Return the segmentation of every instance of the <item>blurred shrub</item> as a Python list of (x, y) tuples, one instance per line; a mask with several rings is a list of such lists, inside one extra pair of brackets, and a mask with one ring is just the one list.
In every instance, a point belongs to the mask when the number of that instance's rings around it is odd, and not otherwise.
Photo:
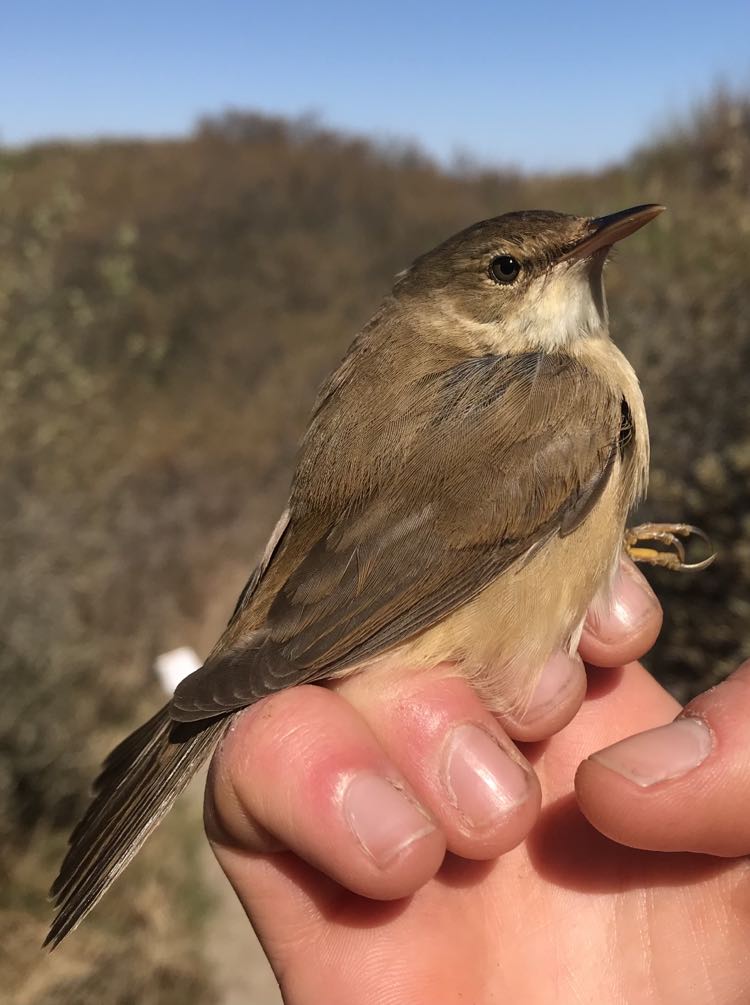
[[(428, 246), (475, 219), (528, 205), (595, 214), (646, 201), (666, 201), (671, 212), (624, 246), (608, 278), (614, 333), (641, 375), (652, 427), (653, 477), (647, 517), (696, 521), (715, 537), (721, 560), (702, 576), (654, 576), (668, 616), (652, 667), (683, 697), (732, 667), (750, 642), (750, 391), (750, 297), (749, 100), (722, 95), (621, 167), (597, 174), (531, 178), (469, 167), (444, 173), (413, 148), (383, 148), (321, 128), (309, 119), (291, 122), (235, 112), (203, 122), (186, 141), (42, 146), (0, 154), (0, 539), (3, 575), (0, 591), (0, 867), (15, 878), (2, 892), (1, 934), (15, 946), (41, 936), (48, 911), (43, 898), (66, 832), (80, 812), (95, 764), (113, 741), (160, 701), (148, 670), (155, 653), (183, 641), (205, 648), (220, 627), (282, 504), (294, 453), (316, 386), (390, 286), (392, 275)], [(185, 835), (174, 817), (97, 912), (41, 975), (23, 971), (36, 957), (18, 950), (14, 969), (26, 1001), (209, 1001), (210, 983), (195, 947), (201, 893), (189, 847), (199, 828)], [(144, 956), (136, 979), (134, 953)]]

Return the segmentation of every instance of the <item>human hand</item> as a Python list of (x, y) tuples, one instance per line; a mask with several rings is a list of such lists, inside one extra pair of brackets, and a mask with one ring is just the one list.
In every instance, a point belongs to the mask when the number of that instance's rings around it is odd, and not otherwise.
[[(733, 807), (746, 805), (750, 791), (750, 743), (743, 752), (743, 723), (750, 721), (750, 669), (690, 705), (709, 725), (714, 744), (700, 766), (685, 771), (692, 743), (702, 753), (700, 726), (679, 724), (673, 743), (665, 731), (610, 747), (625, 736), (669, 722), (681, 709), (640, 666), (593, 672), (586, 701), (583, 666), (560, 656), (548, 667), (523, 721), (497, 720), (486, 712), (464, 681), (423, 676), (390, 683), (387, 693), (364, 674), (327, 689), (304, 686), (267, 699), (241, 716), (214, 759), (207, 792), (207, 828), (217, 856), (256, 928), (290, 1005), (316, 1003), (485, 1003), (507, 997), (525, 1003), (559, 1001), (741, 1001), (750, 921), (750, 895), (745, 864), (685, 854), (657, 855), (614, 844), (591, 827), (578, 810), (574, 782), (584, 812), (605, 834), (634, 846), (739, 855), (750, 850), (750, 821), (733, 826)], [(660, 625), (659, 606), (638, 571), (626, 564), (611, 617), (588, 625), (579, 649), (585, 660), (614, 668), (641, 655), (652, 644)], [(684, 774), (644, 786), (647, 758), (636, 742), (663, 760), (677, 746)], [(512, 741), (536, 741), (519, 751)]]

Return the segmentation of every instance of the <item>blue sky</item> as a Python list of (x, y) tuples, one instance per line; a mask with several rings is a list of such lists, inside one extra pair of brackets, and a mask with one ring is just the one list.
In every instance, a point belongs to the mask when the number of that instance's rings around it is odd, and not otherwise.
[(619, 158), (656, 128), (662, 127), (722, 81), (750, 89), (750, 2), (743, 0), (632, 3), (503, 0), (444, 3), (440, 0), (363, 3), (289, 0), (272, 4), (143, 0), (47, 2), (3, 3), (0, 40), (0, 141), (15, 144), (48, 136), (143, 135), (175, 134), (187, 131), (198, 116), (231, 106), (291, 114), (313, 111), (330, 125), (383, 137), (414, 138), (429, 152), (448, 160), (456, 151), (470, 152), (482, 161), (534, 168), (591, 167)]

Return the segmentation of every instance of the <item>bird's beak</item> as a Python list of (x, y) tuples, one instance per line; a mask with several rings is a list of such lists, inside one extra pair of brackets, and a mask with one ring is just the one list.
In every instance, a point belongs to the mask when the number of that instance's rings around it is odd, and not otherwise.
[(656, 204), (646, 204), (590, 220), (590, 231), (570, 250), (563, 255), (561, 260), (573, 261), (588, 258), (598, 251), (609, 247), (638, 230), (663, 212), (666, 207)]

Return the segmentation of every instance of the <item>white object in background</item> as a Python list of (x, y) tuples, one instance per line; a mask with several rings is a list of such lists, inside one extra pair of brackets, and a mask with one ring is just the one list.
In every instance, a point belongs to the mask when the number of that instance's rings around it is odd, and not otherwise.
[(202, 665), (200, 660), (192, 648), (183, 646), (162, 654), (155, 661), (154, 670), (163, 690), (171, 697), (179, 683)]

